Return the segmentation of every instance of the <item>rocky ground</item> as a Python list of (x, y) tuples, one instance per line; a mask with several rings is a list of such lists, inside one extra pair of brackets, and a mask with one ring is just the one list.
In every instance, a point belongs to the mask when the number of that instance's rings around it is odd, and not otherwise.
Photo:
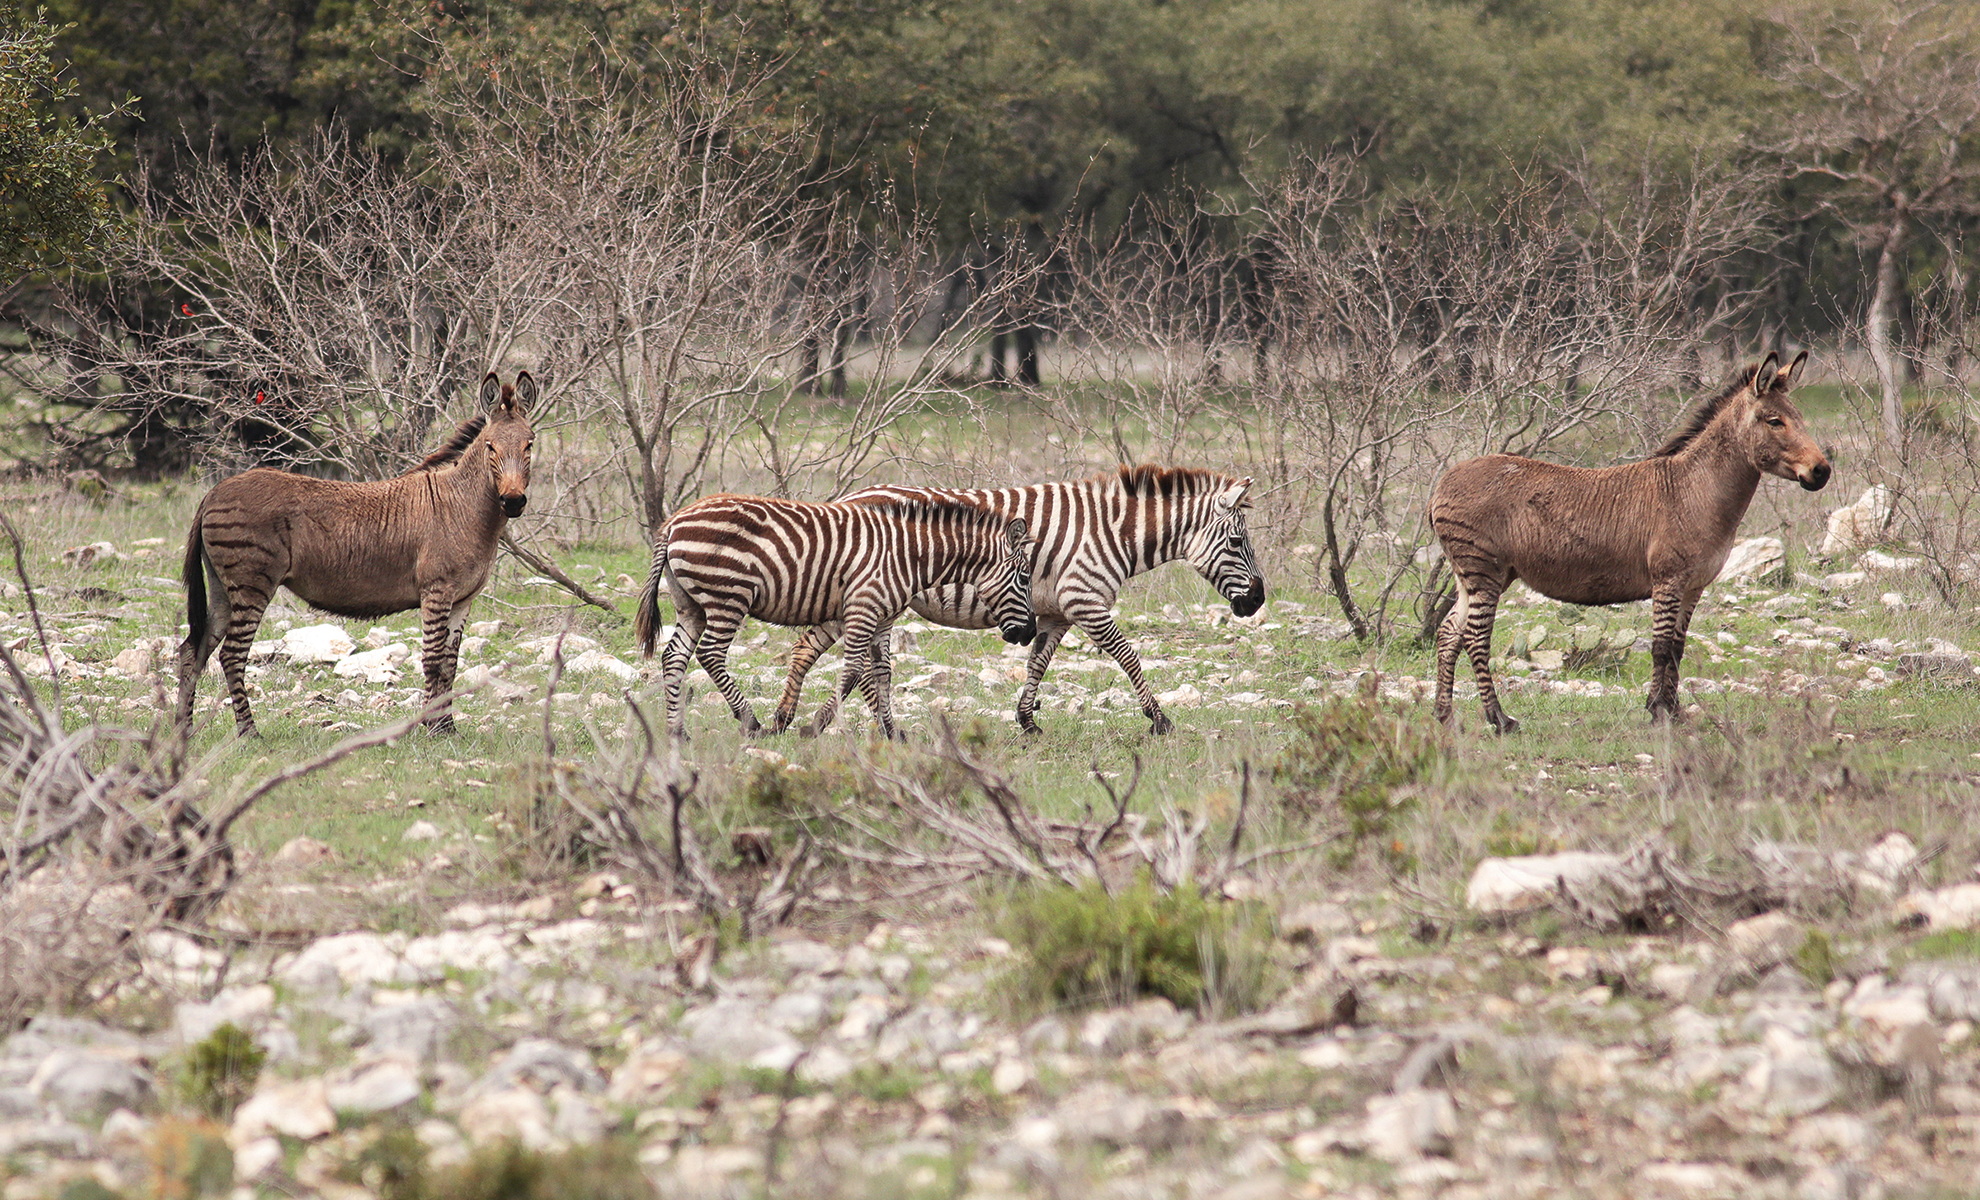
[[(229, 1150), (236, 1195), (366, 1196), (368, 1153), (388, 1130), (410, 1130), (435, 1167), (505, 1138), (542, 1151), (626, 1138), (663, 1196), (840, 1195), (1425, 1196), (1845, 1197), (1970, 1194), (1980, 1161), (1980, 961), (1809, 961), (1817, 926), (1775, 911), (1732, 924), (1717, 938), (1539, 935), (1503, 922), (1626, 864), (1595, 854), (1596, 861), (1488, 860), (1471, 883), (1471, 920), (1440, 932), (1365, 894), (1306, 900), (1280, 912), (1277, 925), (1290, 985), (1265, 1012), (1209, 1021), (1156, 998), (1118, 1009), (1010, 1020), (983, 999), (1018, 950), (962, 918), (923, 926), (882, 922), (819, 939), (791, 930), (721, 957), (694, 987), (700, 941), (683, 935), (687, 913), (648, 905), (609, 875), (517, 904), (461, 904), (429, 935), (344, 932), (281, 953), (222, 954), (171, 934), (153, 936), (144, 988), (176, 1001), (148, 1034), (82, 1017), (40, 1016), (0, 1046), (0, 1136), (12, 1197), (68, 1195), (82, 1178), (122, 1195), (191, 1194), (145, 1190), (175, 1168), (164, 1147), (202, 1138)], [(1980, 883), (1907, 894), (1918, 853), (1900, 834), (1839, 863), (1858, 903), (1943, 930), (1980, 918)], [(221, 1126), (185, 1114), (184, 1059), (224, 1021), (248, 1030), (269, 1055), (259, 1085)], [(324, 852), (300, 842), (283, 854), (290, 865)], [(288, 903), (314, 884), (269, 883)]]

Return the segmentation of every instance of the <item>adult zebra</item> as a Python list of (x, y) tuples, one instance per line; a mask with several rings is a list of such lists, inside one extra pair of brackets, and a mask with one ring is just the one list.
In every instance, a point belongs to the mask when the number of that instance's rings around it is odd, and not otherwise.
[[(979, 490), (878, 486), (843, 497), (844, 504), (882, 504), (903, 499), (946, 500), (979, 504), (1005, 516), (1027, 519), (1036, 538), (1031, 601), (1039, 623), (1015, 720), (1025, 732), (1036, 733), (1037, 691), (1060, 640), (1075, 626), (1118, 663), (1130, 681), (1157, 735), (1174, 728), (1144, 677), (1138, 656), (1110, 613), (1125, 580), (1170, 561), (1186, 560), (1230, 603), (1236, 616), (1251, 616), (1265, 603), (1265, 585), (1244, 523), (1251, 480), (1199, 470), (1145, 465), (1121, 468), (1082, 481)], [(936, 624), (965, 629), (987, 628), (996, 622), (982, 597), (964, 585), (950, 585), (915, 595), (908, 607)], [(806, 631), (796, 644), (772, 729), (784, 729), (795, 715), (803, 680), (816, 659), (842, 635), (836, 623), (821, 623)], [(872, 642), (874, 655), (885, 659), (889, 648), (885, 640)]]
[(894, 737), (889, 658), (867, 653), (868, 644), (886, 645), (893, 623), (913, 596), (933, 588), (964, 588), (981, 597), (986, 616), (1012, 644), (1032, 641), (1037, 629), (1030, 607), (1031, 552), (1026, 519), (1005, 517), (970, 503), (913, 497), (857, 505), (823, 504), (750, 496), (716, 495), (677, 511), (656, 541), (652, 570), (635, 612), (635, 633), (646, 658), (653, 655), (660, 626), (658, 592), (664, 577), (678, 621), (662, 657), (668, 728), (675, 736), (684, 733), (682, 687), (690, 658), (698, 658), (748, 735), (761, 729), (725, 663), (729, 647), (745, 616), (790, 626), (828, 622), (843, 630), (848, 650), (839, 688), (803, 732), (810, 737), (828, 726), (845, 696), (860, 686), (887, 737)]

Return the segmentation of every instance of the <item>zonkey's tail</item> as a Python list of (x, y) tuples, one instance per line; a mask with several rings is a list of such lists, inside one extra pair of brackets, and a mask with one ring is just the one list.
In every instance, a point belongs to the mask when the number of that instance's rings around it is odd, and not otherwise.
[(202, 524), (203, 513), (196, 514), (188, 539), (182, 570), (182, 580), (186, 589), (186, 610), (191, 644), (198, 645), (205, 631), (208, 617), (208, 605)]

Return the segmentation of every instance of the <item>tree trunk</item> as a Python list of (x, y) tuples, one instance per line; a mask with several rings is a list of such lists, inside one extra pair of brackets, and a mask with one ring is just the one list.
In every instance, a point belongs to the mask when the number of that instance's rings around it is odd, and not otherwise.
[(1899, 260), (1907, 230), (1906, 215), (1901, 203), (1893, 211), (1880, 241), (1872, 297), (1866, 321), (1865, 343), (1877, 373), (1881, 399), (1883, 432), (1889, 447), (1902, 453), (1904, 439), (1901, 382), (1892, 346), (1892, 329), (1896, 319), (1899, 296)]
[(1020, 386), (1032, 389), (1040, 387), (1042, 383), (1038, 351), (1039, 331), (1036, 325), (1025, 324), (1018, 327), (1014, 336), (1017, 359), (1017, 380)]
[(993, 333), (990, 343), (988, 369), (988, 383), (995, 388), (1007, 386), (1006, 366), (1005, 362), (1007, 335), (1002, 331)]

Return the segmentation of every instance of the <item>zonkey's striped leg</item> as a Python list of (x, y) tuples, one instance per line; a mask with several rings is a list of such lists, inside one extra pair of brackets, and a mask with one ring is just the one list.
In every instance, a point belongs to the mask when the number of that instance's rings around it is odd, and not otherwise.
[(1472, 663), (1486, 720), (1500, 734), (1510, 733), (1518, 730), (1519, 722), (1505, 713), (1500, 706), (1490, 668), (1491, 642), (1497, 607), (1504, 584), (1496, 580), (1475, 580), (1466, 585), (1468, 597), (1463, 643)]
[(1678, 713), (1677, 687), (1680, 666), (1686, 645), (1688, 626), (1700, 592), (1683, 590), (1680, 583), (1660, 584), (1653, 588), (1653, 612), (1651, 650), (1653, 669), (1652, 683), (1646, 706), (1654, 720), (1672, 720)]
[(1464, 633), (1469, 602), (1468, 594), (1460, 583), (1456, 600), (1439, 627), (1436, 639), (1437, 668), (1435, 701), (1433, 707), (1433, 718), (1439, 722), (1449, 724), (1453, 717), (1453, 699), (1456, 663), (1464, 641)]
[(1153, 733), (1162, 734), (1172, 732), (1173, 724), (1162, 710), (1143, 675), (1138, 655), (1121, 632), (1107, 608), (1090, 603), (1067, 603), (1065, 616), (1078, 626), (1091, 643), (1114, 658), (1127, 676), (1140, 701), (1143, 712), (1151, 721)]
[[(458, 626), (454, 622), (456, 608), (450, 585), (439, 584), (429, 588), (422, 597), (422, 665), (428, 706), (451, 689), (457, 666)], [(430, 712), (424, 721), (432, 733), (453, 733), (455, 726), (450, 706)]]
[(792, 647), (786, 681), (772, 720), (770, 733), (783, 733), (795, 719), (804, 680), (820, 655), (838, 641), (843, 629), (843, 622), (831, 621), (805, 630)]
[(189, 628), (188, 636), (180, 647), (179, 666), (178, 722), (181, 728), (189, 728), (194, 706), (198, 679), (221, 640), (221, 631), (230, 621), (230, 607), (226, 591), (212, 571), (208, 570), (209, 599), (205, 622), (200, 628)]
[[(836, 714), (838, 706), (871, 671), (873, 636), (880, 623), (877, 614), (869, 604), (863, 604), (849, 597), (844, 609), (843, 643), (845, 660), (839, 684), (832, 695), (801, 731), (801, 736), (815, 737), (830, 725)], [(891, 738), (895, 735), (890, 721), (882, 719), (882, 729), (885, 736)]]
[(1071, 626), (1061, 619), (1040, 617), (1037, 622), (1038, 630), (1028, 657), (1026, 681), (1019, 697), (1015, 719), (1024, 733), (1033, 734), (1042, 732), (1035, 719), (1039, 687), (1057, 647)]

